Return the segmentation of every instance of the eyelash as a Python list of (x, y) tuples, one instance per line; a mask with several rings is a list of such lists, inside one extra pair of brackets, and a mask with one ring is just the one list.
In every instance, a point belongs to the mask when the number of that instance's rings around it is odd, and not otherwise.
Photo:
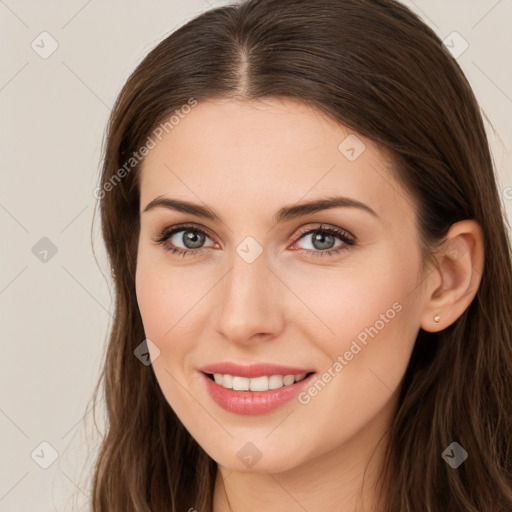
[[(356, 238), (351, 235), (346, 231), (338, 228), (320, 225), (318, 227), (301, 232), (296, 241), (297, 242), (305, 236), (314, 233), (320, 232), (330, 234), (339, 238), (344, 244), (334, 249), (324, 250), (298, 249), (296, 250), (312, 253), (314, 258), (330, 256), (333, 256), (355, 245), (356, 245)], [(203, 234), (211, 239), (207, 232), (193, 225), (187, 224), (175, 226), (171, 228), (167, 227), (159, 233), (154, 241), (156, 243), (162, 245), (175, 234), (181, 231), (190, 231)], [(184, 257), (192, 253), (196, 256), (201, 254), (206, 248), (192, 249), (183, 249), (172, 246), (168, 248), (166, 245), (165, 250), (177, 255)]]

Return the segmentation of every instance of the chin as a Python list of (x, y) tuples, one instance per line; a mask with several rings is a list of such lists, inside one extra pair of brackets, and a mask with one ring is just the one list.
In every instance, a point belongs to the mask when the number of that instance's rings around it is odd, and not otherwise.
[(259, 443), (257, 448), (252, 442), (238, 442), (234, 441), (231, 448), (225, 445), (219, 450), (218, 444), (211, 450), (206, 450), (210, 457), (226, 470), (247, 473), (281, 473), (295, 468), (306, 462), (297, 458), (297, 448), (289, 447), (290, 452), (286, 452), (283, 448), (279, 451), (272, 447), (264, 446), (264, 443)]

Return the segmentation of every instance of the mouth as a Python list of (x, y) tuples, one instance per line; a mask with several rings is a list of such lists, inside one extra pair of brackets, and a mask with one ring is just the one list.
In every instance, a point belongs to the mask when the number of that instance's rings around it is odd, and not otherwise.
[(207, 372), (202, 372), (207, 378), (226, 389), (230, 389), (234, 391), (247, 391), (262, 392), (285, 387), (291, 386), (306, 379), (316, 372), (296, 374), (279, 375), (279, 374), (254, 377), (250, 378), (236, 375)]
[(272, 412), (297, 397), (313, 380), (316, 372), (312, 372), (282, 375), (278, 374), (266, 375), (259, 375), (255, 377), (246, 377), (229, 374), (212, 373), (207, 371), (199, 371), (205, 384), (205, 390), (214, 402), (226, 411), (239, 415), (260, 415)]

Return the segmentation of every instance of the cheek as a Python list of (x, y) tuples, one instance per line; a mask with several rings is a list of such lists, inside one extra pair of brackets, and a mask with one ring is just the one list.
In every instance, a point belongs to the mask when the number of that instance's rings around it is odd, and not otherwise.
[[(419, 304), (414, 291), (417, 281), (418, 262), (412, 254), (410, 259), (399, 263), (390, 251), (388, 257), (383, 254), (372, 262), (365, 262), (364, 267), (358, 265), (344, 271), (340, 278), (318, 279), (319, 287), (315, 288), (304, 281), (295, 289), (298, 295), (302, 296), (322, 322), (307, 327), (306, 338), (317, 341), (317, 346), (327, 356), (322, 365), (322, 371), (330, 371), (331, 375), (326, 375), (325, 381), (336, 381), (334, 385), (326, 384), (334, 393), (335, 389), (349, 401), (354, 400), (352, 406), (356, 411), (361, 405), (360, 399), (369, 402), (375, 400), (374, 407), (398, 386), (408, 363), (418, 329)], [(332, 400), (337, 399), (333, 393)]]
[(211, 270), (194, 268), (174, 267), (164, 260), (153, 257), (145, 259), (141, 254), (135, 278), (137, 300), (146, 338), (152, 341), (159, 349), (159, 356), (154, 361), (153, 370), (169, 402), (177, 405), (182, 399), (179, 389), (173, 377), (179, 382), (183, 382), (190, 377), (193, 368), (194, 356), (201, 347), (197, 347), (200, 339), (199, 333), (208, 326), (209, 313), (207, 295), (215, 283)]
[(410, 325), (414, 307), (403, 286), (391, 289), (374, 281), (372, 287), (365, 289), (347, 285), (346, 293), (352, 297), (341, 297), (333, 292), (331, 298), (337, 300), (337, 306), (333, 308), (326, 296), (324, 304), (325, 321), (332, 327), (336, 334), (331, 336), (316, 338), (327, 356), (318, 376), (299, 398), (305, 421), (314, 422), (310, 429), (317, 429), (320, 437), (318, 442), (326, 451), (332, 446), (349, 439), (377, 417), (383, 409), (398, 396), (398, 389), (408, 364), (415, 337), (414, 329)]
[(163, 340), (173, 325), (173, 319), (170, 315), (175, 309), (177, 299), (173, 289), (171, 276), (166, 275), (162, 262), (158, 260), (161, 255), (159, 250), (149, 249), (139, 241), (139, 250), (137, 258), (137, 266), (135, 278), (136, 297), (144, 328), (145, 335), (159, 347), (160, 351), (164, 350)]
[(184, 363), (190, 350), (189, 340), (182, 330), (185, 324), (186, 314), (190, 307), (188, 298), (184, 299), (188, 294), (183, 292), (183, 283), (180, 283), (180, 272), (165, 271), (156, 264), (149, 264), (140, 257), (135, 279), (137, 300), (146, 338), (152, 341), (159, 349), (158, 357), (152, 359), (152, 367), (157, 380), (168, 403), (174, 410), (181, 411), (186, 409), (188, 403), (187, 398), (178, 382), (184, 382), (183, 375), (183, 369)]
[[(294, 283), (293, 290), (310, 309), (309, 317), (316, 316), (321, 322), (316, 322), (316, 335), (310, 332), (311, 339), (316, 339), (325, 334), (325, 338), (334, 354), (340, 349), (340, 341), (349, 340), (361, 334), (360, 339), (364, 341), (366, 329), (375, 325), (379, 332), (389, 331), (388, 326), (400, 324), (405, 316), (403, 313), (410, 300), (410, 293), (414, 288), (417, 268), (414, 261), (398, 263), (391, 255), (387, 258), (383, 257), (373, 260), (362, 260), (345, 267), (341, 264), (339, 270), (332, 268), (317, 269), (309, 274), (291, 276), (289, 281)], [(294, 321), (301, 319), (300, 315)]]
[(166, 288), (164, 280), (158, 278), (158, 274), (150, 269), (147, 270), (143, 267), (137, 270), (136, 279), (136, 292), (138, 305), (142, 319), (146, 336), (156, 341), (161, 338), (170, 327), (169, 323), (166, 318), (165, 311), (167, 310), (172, 311), (173, 299), (171, 294), (163, 292)]
[(137, 301), (147, 337), (162, 341), (169, 341), (175, 332), (174, 327), (187, 330), (188, 323), (192, 322), (194, 314), (194, 305), (199, 302), (208, 289), (206, 276), (199, 272), (171, 266), (165, 261), (166, 255), (162, 249), (163, 255), (155, 254), (146, 254), (143, 250), (139, 255), (135, 280)]

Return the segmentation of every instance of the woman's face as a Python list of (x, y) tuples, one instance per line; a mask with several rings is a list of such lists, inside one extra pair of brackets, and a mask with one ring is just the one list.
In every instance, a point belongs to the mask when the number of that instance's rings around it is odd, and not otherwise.
[[(324, 117), (320, 112), (294, 100), (267, 99), (263, 102), (205, 101), (192, 108), (150, 151), (142, 166), (140, 188), (141, 225), (136, 276), (137, 299), (153, 361), (153, 368), (165, 398), (190, 433), (214, 460), (231, 470), (279, 472), (295, 468), (322, 455), (366, 448), (383, 432), (396, 403), (397, 390), (406, 369), (419, 326), (425, 292), (412, 201), (390, 173), (386, 156), (369, 140)], [(331, 208), (298, 207), (337, 197), (347, 198)], [(156, 198), (191, 203), (195, 208), (172, 208), (171, 203), (149, 206)], [(169, 236), (162, 243), (155, 242), (166, 229)], [(210, 379), (208, 372), (220, 374)]]

